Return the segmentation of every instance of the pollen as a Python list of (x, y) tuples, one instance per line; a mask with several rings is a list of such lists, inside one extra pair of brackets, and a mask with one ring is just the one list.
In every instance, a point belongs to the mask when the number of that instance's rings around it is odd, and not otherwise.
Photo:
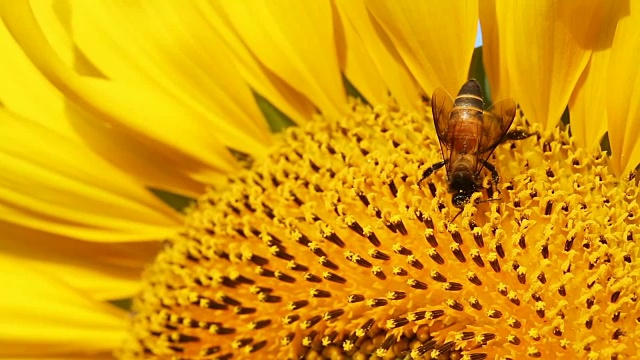
[[(189, 212), (181, 231), (164, 242), (164, 247), (145, 273), (143, 289), (134, 302), (130, 342), (118, 354), (123, 359), (187, 359), (400, 358), (475, 359), (640, 359), (639, 259), (638, 188), (632, 175), (619, 178), (608, 173), (606, 154), (590, 153), (574, 147), (567, 131), (558, 130), (499, 145), (490, 160), (500, 173), (500, 183), (490, 192), (490, 174), (483, 174), (487, 188), (475, 194), (460, 215), (452, 204), (444, 167), (419, 184), (422, 172), (443, 158), (429, 116), (403, 111), (394, 106), (370, 107), (354, 103), (351, 114), (339, 119), (316, 120), (282, 132), (266, 159), (227, 179), (226, 184), (208, 191)], [(521, 117), (515, 125), (536, 132)]]

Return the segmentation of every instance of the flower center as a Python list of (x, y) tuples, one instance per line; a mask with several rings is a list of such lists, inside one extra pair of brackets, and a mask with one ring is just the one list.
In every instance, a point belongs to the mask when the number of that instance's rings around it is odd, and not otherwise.
[[(364, 358), (371, 354), (384, 358), (408, 357), (480, 359), (499, 357), (515, 359), (532, 358), (558, 359), (634, 357), (638, 354), (639, 310), (636, 288), (640, 282), (637, 255), (638, 189), (630, 179), (620, 180), (608, 174), (605, 155), (590, 155), (573, 147), (567, 134), (561, 131), (499, 146), (490, 162), (495, 164), (502, 179), (493, 200), (467, 206), (461, 216), (451, 204), (444, 168), (417, 185), (425, 169), (442, 159), (429, 118), (388, 107), (354, 106), (352, 114), (339, 120), (323, 120), (287, 130), (265, 161), (229, 179), (227, 187), (209, 191), (190, 213), (182, 231), (170, 239), (145, 276), (145, 285), (134, 306), (133, 334), (136, 340), (124, 349), (122, 358), (190, 359), (199, 358)], [(488, 200), (485, 191), (474, 195), (473, 200)], [(482, 173), (487, 187), (490, 175)]]

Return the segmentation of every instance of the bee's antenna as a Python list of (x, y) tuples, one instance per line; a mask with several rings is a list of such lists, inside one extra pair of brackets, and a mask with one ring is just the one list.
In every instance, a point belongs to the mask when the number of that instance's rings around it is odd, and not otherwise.
[(460, 209), (460, 210), (454, 217), (450, 222), (451, 223), (453, 223), (458, 216), (463, 212), (463, 209)]
[(492, 199), (480, 200), (476, 200), (475, 202), (476, 206), (478, 204), (489, 202), (495, 201), (499, 201), (502, 199), (500, 198), (490, 198)]

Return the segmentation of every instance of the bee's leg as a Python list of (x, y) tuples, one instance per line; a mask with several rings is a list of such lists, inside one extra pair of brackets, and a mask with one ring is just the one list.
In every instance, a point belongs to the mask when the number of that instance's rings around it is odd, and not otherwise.
[(491, 172), (492, 178), (492, 182), (491, 180), (492, 186), (492, 190), (494, 186), (495, 188), (499, 194), (501, 193), (499, 187), (498, 187), (500, 179), (499, 174), (497, 170), (494, 165), (485, 160), (483, 163), (484, 167)]
[(445, 165), (445, 161), (443, 161), (435, 164), (434, 164), (423, 172), (421, 179), (419, 180), (417, 184), (420, 185), (420, 183), (428, 177), (433, 173), (444, 166)]
[(516, 129), (509, 131), (505, 134), (503, 138), (503, 143), (504, 141), (515, 140), (522, 140), (537, 134), (537, 132), (531, 133), (521, 129)]

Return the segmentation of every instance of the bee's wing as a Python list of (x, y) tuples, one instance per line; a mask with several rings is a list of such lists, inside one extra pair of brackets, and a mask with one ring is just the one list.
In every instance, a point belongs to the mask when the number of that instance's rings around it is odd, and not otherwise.
[(488, 109), (484, 111), (481, 132), (479, 142), (476, 167), (477, 173), (481, 170), (485, 161), (489, 158), (493, 151), (500, 143), (509, 129), (515, 117), (516, 111), (516, 102), (512, 99), (508, 98), (495, 103)]
[(453, 137), (450, 136), (449, 128), (449, 116), (454, 104), (453, 100), (447, 91), (444, 88), (440, 87), (434, 91), (431, 101), (433, 118), (435, 127), (444, 161), (445, 161), (447, 173), (449, 172), (452, 143)]

